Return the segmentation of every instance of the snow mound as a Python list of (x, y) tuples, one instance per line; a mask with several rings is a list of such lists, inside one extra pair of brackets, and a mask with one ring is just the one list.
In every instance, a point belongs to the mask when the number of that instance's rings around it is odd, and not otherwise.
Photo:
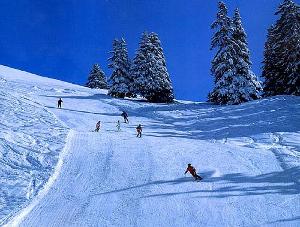
[(58, 156), (63, 147), (68, 129), (51, 113), (41, 106), (28, 99), (22, 90), (18, 90), (14, 83), (1, 78), (0, 83), (0, 114), (1, 118), (0, 129), (0, 218), (0, 224), (30, 202), (49, 179), (58, 160)]

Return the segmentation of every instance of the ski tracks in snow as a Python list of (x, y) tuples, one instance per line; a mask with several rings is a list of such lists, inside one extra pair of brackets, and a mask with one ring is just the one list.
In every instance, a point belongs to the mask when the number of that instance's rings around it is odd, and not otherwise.
[(65, 160), (60, 176), (50, 189), (43, 199), (38, 199), (39, 203), (35, 203), (25, 212), (28, 216), (23, 215), (18, 217), (18, 223), (22, 221), (21, 226), (113, 226), (120, 226), (124, 225), (137, 226), (139, 219), (142, 219), (141, 203), (141, 198), (146, 194), (147, 187), (141, 186), (150, 182), (152, 169), (152, 161), (146, 140), (142, 141), (137, 138), (130, 138), (138, 143), (142, 143), (141, 149), (132, 150), (132, 141), (128, 145), (125, 133), (121, 132), (117, 141), (115, 133), (106, 132), (96, 133), (82, 133), (76, 132), (69, 147), (70, 152)]
[(30, 204), (18, 213), (10, 222), (3, 226), (7, 227), (14, 226), (19, 226), (33, 209), (40, 203), (47, 194), (59, 176), (62, 168), (64, 160), (70, 149), (71, 142), (73, 137), (74, 137), (74, 131), (72, 130), (71, 129), (67, 136), (66, 140), (66, 144), (64, 148), (61, 153), (60, 153), (58, 162), (55, 168), (54, 172), (45, 185), (41, 191), (39, 191), (38, 195), (32, 200)]

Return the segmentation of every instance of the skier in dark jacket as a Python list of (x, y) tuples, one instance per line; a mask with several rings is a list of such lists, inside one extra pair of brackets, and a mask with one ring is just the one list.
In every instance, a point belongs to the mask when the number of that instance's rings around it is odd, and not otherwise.
[(136, 128), (137, 132), (137, 137), (140, 137), (141, 139), (142, 133), (142, 127), (140, 123)]
[(59, 98), (58, 103), (58, 108), (61, 108), (61, 106), (63, 102), (61, 98)]
[(128, 116), (128, 115), (124, 110), (121, 115), (124, 119), (124, 123), (129, 123)]
[(118, 131), (122, 130), (121, 129), (120, 121), (118, 119), (117, 124), (116, 126)]
[(186, 175), (187, 172), (191, 172), (190, 173), (195, 179), (196, 180), (202, 180), (202, 176), (201, 178), (198, 174), (197, 176), (196, 169), (190, 164), (188, 164), (188, 166), (185, 172)]
[(95, 132), (99, 132), (101, 122), (99, 120), (96, 125), (96, 127)]

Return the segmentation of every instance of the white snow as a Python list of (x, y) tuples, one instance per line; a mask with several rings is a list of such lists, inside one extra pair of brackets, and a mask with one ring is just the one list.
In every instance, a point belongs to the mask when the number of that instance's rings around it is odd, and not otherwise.
[[(106, 96), (104, 90), (94, 90), (0, 66), (1, 121), (0, 126), (0, 163), (1, 184), (0, 199), (0, 223), (12, 226), (188, 226), (300, 226), (300, 186), (299, 181), (300, 169), (299, 164), (300, 152), (300, 97), (279, 96), (235, 106), (214, 106), (204, 103), (196, 103), (184, 101), (169, 105), (117, 99)], [(32, 188), (29, 175), (33, 168), (38, 175), (45, 171), (34, 194), (26, 197), (26, 188)], [(183, 176), (187, 163), (192, 163), (204, 179), (200, 182), (195, 182), (189, 175)], [(122, 110), (128, 111), (130, 124), (121, 124), (121, 132), (116, 131), (116, 120), (123, 120), (120, 116)], [(141, 139), (135, 137), (135, 128), (140, 122), (143, 126), (143, 135)], [(98, 119), (103, 123), (99, 133), (92, 132)], [(59, 96), (63, 99), (63, 108), (57, 110), (56, 106)], [(38, 163), (26, 159), (24, 154), (31, 154)], [(48, 159), (49, 152), (52, 156), (49, 162), (43, 161)]]

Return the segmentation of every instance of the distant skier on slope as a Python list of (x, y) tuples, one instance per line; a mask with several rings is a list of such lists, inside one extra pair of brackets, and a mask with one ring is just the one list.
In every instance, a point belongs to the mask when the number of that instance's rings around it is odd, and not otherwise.
[(61, 98), (59, 98), (58, 103), (58, 108), (61, 108), (61, 106), (63, 102)]
[(128, 115), (124, 110), (121, 115), (124, 119), (124, 123), (129, 123), (128, 116)]
[(137, 132), (137, 137), (141, 138), (142, 134), (142, 127), (140, 123), (136, 128)]
[(118, 119), (117, 124), (116, 126), (118, 131), (122, 130), (120, 128), (120, 121)]
[(100, 126), (101, 122), (99, 120), (96, 125), (96, 127), (95, 132), (99, 132), (100, 128)]
[(198, 175), (197, 176), (196, 169), (190, 164), (188, 164), (188, 166), (185, 172), (186, 175), (187, 172), (191, 172), (190, 173), (195, 179), (196, 180), (202, 180), (202, 177)]

